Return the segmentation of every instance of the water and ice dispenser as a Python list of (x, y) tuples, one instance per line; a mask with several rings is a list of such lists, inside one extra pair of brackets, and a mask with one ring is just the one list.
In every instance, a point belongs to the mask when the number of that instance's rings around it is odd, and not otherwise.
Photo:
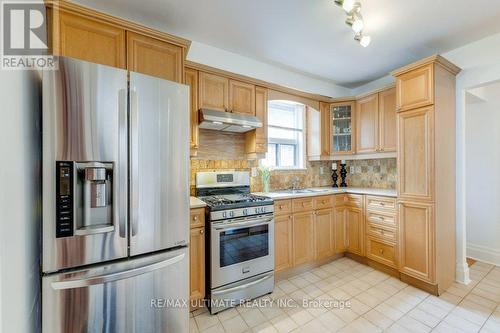
[(56, 166), (57, 177), (56, 180), (56, 217), (57, 221), (56, 226), (56, 238), (62, 237), (83, 236), (114, 231), (114, 221), (113, 214), (115, 205), (113, 195), (113, 163), (99, 162), (89, 162), (57, 161)]

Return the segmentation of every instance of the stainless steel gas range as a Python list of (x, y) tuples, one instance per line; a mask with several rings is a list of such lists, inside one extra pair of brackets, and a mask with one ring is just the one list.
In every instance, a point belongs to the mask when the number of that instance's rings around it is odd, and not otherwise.
[(248, 172), (202, 172), (196, 174), (196, 187), (197, 197), (207, 203), (207, 226), (210, 241), (208, 246), (207, 259), (209, 269), (207, 283), (207, 290), (209, 290), (209, 307), (212, 314), (236, 305), (242, 301), (252, 299), (272, 292), (274, 285), (274, 212), (273, 200), (267, 197), (250, 194), (250, 176)]

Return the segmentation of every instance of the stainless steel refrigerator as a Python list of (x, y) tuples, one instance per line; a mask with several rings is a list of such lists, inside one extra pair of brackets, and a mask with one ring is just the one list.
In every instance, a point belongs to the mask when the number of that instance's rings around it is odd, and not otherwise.
[(180, 333), (189, 331), (189, 309), (184, 302), (189, 300), (188, 252), (189, 222), (189, 134), (188, 86), (132, 72), (64, 57), (60, 57), (58, 71), (43, 71), (43, 199), (42, 274), (42, 328), (45, 333), (72, 332), (157, 332)]

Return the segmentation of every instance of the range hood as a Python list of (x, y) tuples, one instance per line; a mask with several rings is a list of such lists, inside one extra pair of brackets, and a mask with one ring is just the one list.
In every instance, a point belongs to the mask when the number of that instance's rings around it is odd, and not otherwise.
[(243, 133), (244, 132), (250, 131), (263, 126), (261, 121), (257, 117), (249, 115), (234, 113), (219, 111), (208, 109), (200, 109), (200, 121), (199, 128), (231, 132)]

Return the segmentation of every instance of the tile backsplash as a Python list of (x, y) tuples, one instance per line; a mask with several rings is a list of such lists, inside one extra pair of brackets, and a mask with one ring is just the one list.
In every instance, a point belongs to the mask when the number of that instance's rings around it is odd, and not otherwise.
[[(348, 186), (355, 187), (382, 188), (387, 189), (396, 189), (397, 173), (397, 167), (396, 158), (386, 158), (388, 159), (356, 160), (346, 161), (347, 175), (347, 180)], [(354, 173), (349, 173), (352, 166)]]

